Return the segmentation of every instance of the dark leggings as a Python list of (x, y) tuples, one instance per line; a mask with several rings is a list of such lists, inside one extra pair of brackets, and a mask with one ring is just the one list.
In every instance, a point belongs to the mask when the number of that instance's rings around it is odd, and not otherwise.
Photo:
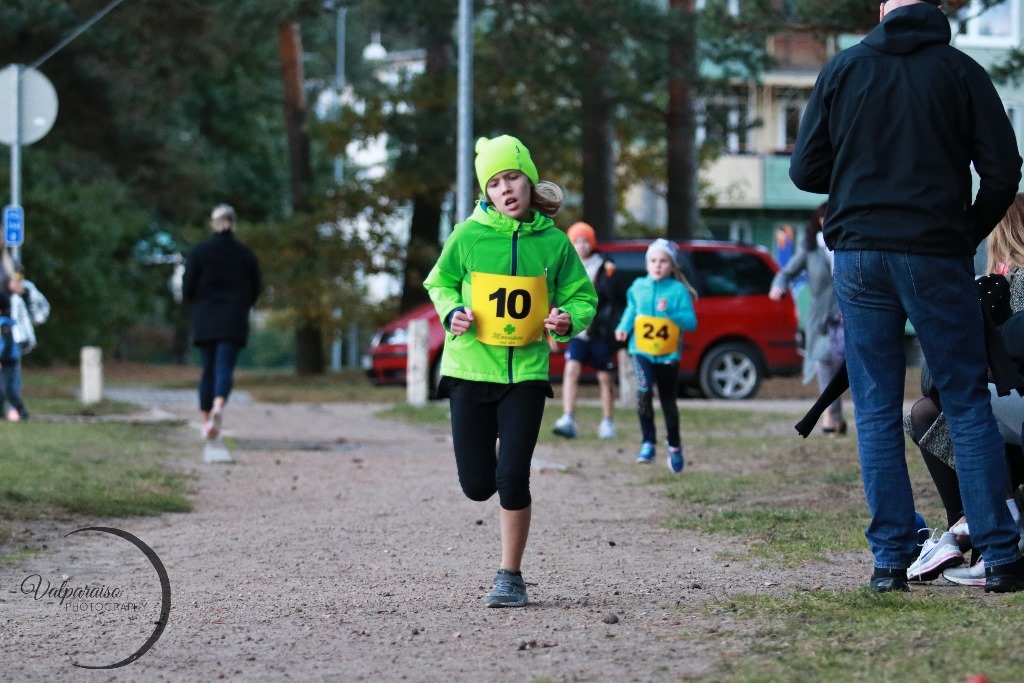
[(453, 391), (450, 401), (453, 440), (459, 480), (464, 494), (474, 501), (485, 501), (498, 492), (501, 507), (507, 510), (521, 510), (529, 507), (532, 501), (529, 485), (531, 461), (538, 438), (547, 396), (545, 387), (536, 385), (513, 385), (497, 401), (483, 401), (460, 398), (458, 390)]
[(679, 415), (677, 403), (679, 375), (678, 363), (654, 363), (644, 356), (634, 355), (633, 360), (637, 391), (638, 416), (641, 428), (643, 442), (656, 443), (656, 432), (653, 405), (653, 390), (657, 385), (659, 399), (666, 423), (667, 439), (669, 446), (675, 448), (681, 447), (679, 423)]
[[(923, 459), (935, 485), (947, 516), (947, 529), (964, 516), (963, 505), (956, 471), (928, 450), (919, 447)], [(940, 408), (932, 398), (926, 397), (917, 401), (911, 409), (911, 425), (916, 442), (916, 435), (923, 435), (940, 414)], [(1024, 480), (1024, 459), (1020, 446), (1005, 443), (1005, 448), (1011, 486), (1016, 489)]]
[(198, 344), (201, 355), (202, 365), (202, 372), (199, 385), (199, 396), (200, 410), (207, 412), (211, 410), (215, 396), (227, 399), (233, 387), (233, 375), (238, 356), (241, 348), (238, 344), (231, 342), (210, 342)]

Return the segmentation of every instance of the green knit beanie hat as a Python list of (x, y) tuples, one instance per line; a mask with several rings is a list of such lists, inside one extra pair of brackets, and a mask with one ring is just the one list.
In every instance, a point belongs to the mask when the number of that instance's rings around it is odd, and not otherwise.
[(475, 147), (476, 156), (475, 161), (475, 168), (481, 190), (486, 194), (486, 186), (488, 182), (495, 174), (505, 171), (515, 169), (522, 171), (535, 185), (539, 181), (539, 176), (529, 151), (517, 138), (507, 135), (503, 135), (492, 139), (482, 137), (477, 140)]

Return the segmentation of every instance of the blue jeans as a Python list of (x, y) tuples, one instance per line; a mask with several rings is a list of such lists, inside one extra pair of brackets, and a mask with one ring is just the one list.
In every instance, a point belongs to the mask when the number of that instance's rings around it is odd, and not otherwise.
[[(22, 377), (21, 376), (21, 363), (19, 359), (11, 362), (0, 364), (0, 409), (3, 409), (3, 402), (9, 402), (12, 407), (16, 409), (20, 415), (24, 415), (25, 411), (25, 407), (22, 401), (21, 396)], [(0, 415), (1, 420), (4, 415)]]
[(238, 344), (231, 342), (212, 342), (199, 345), (202, 363), (202, 372), (199, 385), (199, 402), (201, 411), (208, 412), (212, 409), (214, 398), (219, 397), (227, 399), (233, 387), (233, 375), (238, 356), (241, 348)]
[(865, 532), (878, 568), (905, 569), (919, 554), (913, 497), (906, 463), (905, 442), (901, 424), (906, 365), (903, 343), (905, 323), (908, 318), (917, 332), (921, 348), (940, 395), (955, 450), (960, 487), (973, 545), (981, 551), (987, 568), (1009, 563), (1020, 557), (1016, 547), (1018, 536), (1006, 503), (1007, 470), (1002, 440), (990, 406), (982, 313), (970, 257), (943, 257), (879, 251), (840, 251), (835, 254), (834, 283), (845, 325), (846, 359), (856, 419), (860, 464), (871, 520)]

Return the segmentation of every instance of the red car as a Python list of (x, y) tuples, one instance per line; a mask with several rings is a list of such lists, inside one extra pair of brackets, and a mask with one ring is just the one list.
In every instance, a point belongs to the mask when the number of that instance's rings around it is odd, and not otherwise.
[[(680, 369), (681, 390), (694, 388), (707, 398), (744, 399), (755, 397), (763, 379), (772, 376), (791, 376), (800, 372), (802, 364), (801, 347), (796, 307), (790, 295), (775, 303), (767, 295), (778, 266), (765, 248), (731, 242), (689, 241), (679, 243), (679, 265), (700, 295), (695, 305), (698, 329), (684, 334)], [(362, 360), (370, 381), (375, 384), (405, 383), (407, 326), (411, 320), (424, 319), (429, 322), (429, 352), (432, 386), (436, 386), (445, 332), (432, 305), (424, 303), (378, 330)], [(616, 277), (627, 283), (645, 274), (645, 256), (649, 240), (607, 242), (598, 246), (598, 250), (616, 262)], [(553, 380), (561, 377), (564, 362), (563, 353), (556, 352), (551, 355), (550, 370)]]

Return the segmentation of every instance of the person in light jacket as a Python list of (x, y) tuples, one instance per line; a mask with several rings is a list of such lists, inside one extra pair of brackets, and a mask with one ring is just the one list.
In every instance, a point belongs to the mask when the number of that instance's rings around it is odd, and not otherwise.
[[(845, 356), (842, 331), (842, 319), (834, 289), (832, 273), (832, 253), (825, 244), (821, 230), (824, 221), (827, 205), (823, 203), (814, 212), (798, 250), (774, 278), (768, 296), (773, 300), (781, 300), (789, 285), (806, 270), (811, 301), (804, 325), (805, 344), (803, 370), (803, 380), (806, 384), (817, 375), (820, 390), (824, 391), (841, 366)], [(833, 402), (825, 413), (823, 432), (830, 435), (845, 435), (847, 430), (840, 397)]]

